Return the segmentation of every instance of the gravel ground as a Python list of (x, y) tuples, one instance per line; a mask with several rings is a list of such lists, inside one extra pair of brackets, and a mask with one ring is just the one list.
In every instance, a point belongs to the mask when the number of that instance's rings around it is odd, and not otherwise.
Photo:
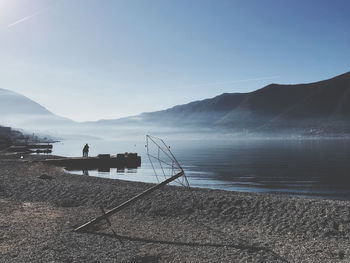
[(96, 216), (101, 215), (100, 206), (108, 210), (153, 185), (150, 184), (66, 174), (62, 169), (32, 161), (41, 157), (25, 157), (21, 159), (1, 156), (0, 164), (0, 262), (174, 262), (350, 262), (350, 202), (343, 201), (300, 198), (277, 195), (242, 193), (205, 189), (188, 189), (172, 186), (167, 186), (111, 217), (112, 227), (103, 223), (98, 225), (86, 233), (76, 233), (71, 230)]

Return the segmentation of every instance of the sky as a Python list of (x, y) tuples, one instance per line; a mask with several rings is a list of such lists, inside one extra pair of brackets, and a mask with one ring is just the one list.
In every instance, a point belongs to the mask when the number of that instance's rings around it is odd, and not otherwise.
[(270, 0), (114, 0), (0, 0), (0, 88), (7, 89), (20, 93), (34, 100), (56, 114), (78, 121), (119, 118), (163, 109), (197, 100), (213, 97), (222, 93), (249, 92), (263, 87), (271, 83), (306, 83), (326, 79), (350, 71), (350, 0), (296, 0), (292, 1)]

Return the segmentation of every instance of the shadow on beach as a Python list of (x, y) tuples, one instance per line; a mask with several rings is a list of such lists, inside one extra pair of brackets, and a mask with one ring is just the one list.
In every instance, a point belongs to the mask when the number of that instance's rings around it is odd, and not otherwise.
[(122, 235), (117, 235), (113, 233), (106, 233), (100, 232), (90, 231), (86, 233), (95, 235), (107, 237), (111, 238), (116, 239), (120, 242), (127, 241), (147, 243), (154, 244), (169, 245), (178, 246), (201, 247), (225, 248), (230, 248), (242, 250), (245, 250), (249, 252), (258, 252), (260, 251), (271, 254), (274, 257), (282, 262), (288, 262), (288, 261), (276, 253), (271, 249), (263, 246), (251, 245), (247, 244), (217, 243), (211, 243), (189, 242), (177, 241), (163, 240), (148, 238), (132, 236)]

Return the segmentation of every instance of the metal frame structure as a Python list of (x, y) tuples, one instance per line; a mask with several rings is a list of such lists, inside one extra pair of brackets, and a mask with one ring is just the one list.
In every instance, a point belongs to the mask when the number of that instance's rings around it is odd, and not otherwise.
[[(156, 166), (156, 162), (160, 168), (160, 171), (165, 180), (174, 175), (180, 172), (183, 172), (183, 169), (171, 151), (169, 146), (160, 138), (150, 135), (146, 135), (146, 141), (147, 155), (153, 170), (158, 182), (159, 182), (159, 171), (157, 174)], [(183, 176), (175, 180), (176, 183), (182, 186), (186, 187), (190, 187), (187, 177), (184, 172)], [(152, 144), (156, 146), (157, 152), (157, 156), (153, 155), (150, 148)], [(165, 172), (166, 168), (170, 169), (171, 171), (169, 175)], [(163, 157), (161, 156), (163, 153)]]
[[(151, 164), (158, 181), (159, 182), (157, 171), (155, 167), (155, 160), (159, 165), (165, 180), (156, 185), (155, 185), (130, 199), (116, 207), (106, 212), (101, 207), (102, 215), (91, 220), (82, 225), (75, 229), (76, 232), (81, 232), (87, 229), (93, 225), (103, 220), (105, 220), (111, 227), (111, 223), (108, 217), (120, 211), (134, 203), (138, 200), (143, 198), (158, 189), (166, 185), (171, 182), (175, 181), (179, 184), (186, 187), (190, 187), (186, 176), (181, 166), (171, 151), (169, 146), (167, 146), (163, 140), (157, 137), (146, 135), (146, 140), (147, 154)], [(157, 156), (153, 155), (150, 150), (151, 145), (155, 146), (157, 150)], [(166, 167), (171, 168), (171, 174), (167, 175), (165, 171)], [(164, 154), (168, 160), (163, 160), (160, 154)], [(115, 234), (113, 229), (113, 233)]]

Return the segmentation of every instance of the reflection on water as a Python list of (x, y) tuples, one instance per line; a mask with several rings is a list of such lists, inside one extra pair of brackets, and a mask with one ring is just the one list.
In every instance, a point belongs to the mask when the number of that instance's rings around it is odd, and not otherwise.
[[(238, 191), (261, 192), (281, 192), (291, 194), (343, 199), (350, 199), (350, 140), (238, 140), (236, 141), (190, 141), (182, 142), (176, 141), (168, 142), (177, 158), (183, 167), (192, 186)], [(99, 153), (138, 152), (142, 157), (142, 164), (140, 168), (120, 170), (114, 169), (108, 171), (89, 171), (89, 176), (148, 182), (158, 182), (147, 158), (143, 142), (96, 141), (89, 143), (94, 156)], [(54, 154), (73, 156), (80, 154), (82, 145), (86, 142), (63, 142), (65, 143), (54, 147)]]

